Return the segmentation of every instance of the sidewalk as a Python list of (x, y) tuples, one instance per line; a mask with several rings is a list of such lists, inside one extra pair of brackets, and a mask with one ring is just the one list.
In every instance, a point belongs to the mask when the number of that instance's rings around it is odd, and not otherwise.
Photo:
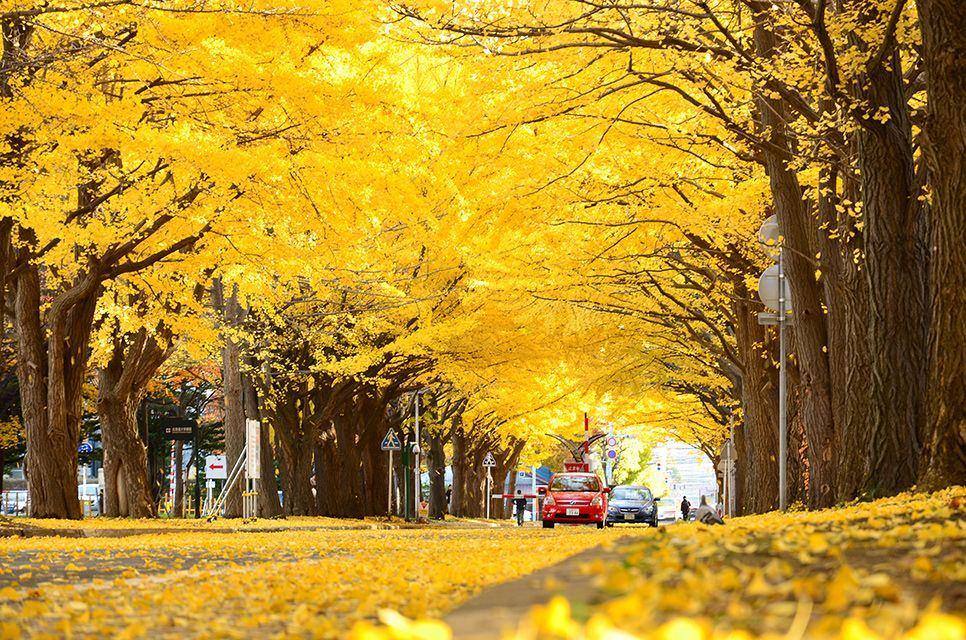
[(600, 593), (595, 581), (596, 576), (584, 568), (590, 565), (613, 561), (621, 557), (618, 549), (622, 538), (616, 538), (607, 548), (598, 546), (587, 550), (557, 564), (515, 580), (490, 588), (462, 604), (447, 615), (444, 620), (451, 628), (454, 640), (497, 640), (504, 637), (508, 631), (516, 630), (534, 606), (544, 605), (556, 595), (562, 595), (572, 603), (588, 606), (597, 603)]
[[(284, 519), (270, 519), (245, 522), (240, 519), (218, 519), (212, 522), (201, 520), (132, 520), (112, 519), (77, 521), (53, 521), (49, 524), (35, 520), (28, 523), (21, 523), (12, 518), (0, 518), (0, 538), (11, 537), (121, 538), (130, 536), (185, 533), (268, 533), (296, 531), (343, 530), (402, 530), (406, 529), (497, 528), (510, 526), (508, 521), (459, 520), (453, 519), (417, 523), (398, 520), (362, 520), (327, 518), (320, 518), (317, 524), (311, 523), (312, 518), (301, 518), (295, 522), (305, 521), (306, 524), (290, 524)], [(125, 526), (108, 526), (116, 522)]]

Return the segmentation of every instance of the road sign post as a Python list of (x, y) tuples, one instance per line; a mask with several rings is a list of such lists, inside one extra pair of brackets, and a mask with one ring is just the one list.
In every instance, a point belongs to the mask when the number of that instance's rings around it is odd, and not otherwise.
[(759, 279), (759, 296), (766, 307), (777, 311), (777, 317), (772, 321), (771, 314), (759, 314), (759, 324), (777, 324), (779, 328), (779, 473), (779, 506), (782, 511), (787, 509), (787, 375), (785, 328), (789, 322), (792, 311), (790, 288), (784, 273), (784, 261), (781, 232), (777, 216), (773, 215), (766, 219), (761, 226), (758, 235), (759, 241), (771, 256), (777, 258), (777, 264), (767, 268)]
[(496, 466), (496, 461), (492, 453), (488, 451), (483, 460), (483, 465), (486, 469), (487, 474), (486, 481), (486, 486), (484, 502), (485, 518), (490, 519), (490, 498), (492, 486), (492, 476), (491, 472), (492, 468)]
[(254, 518), (257, 514), (257, 502), (258, 488), (256, 483), (260, 477), (261, 468), (260, 461), (260, 422), (252, 419), (246, 419), (246, 489), (243, 502), (243, 518)]
[(394, 429), (390, 427), (382, 441), (381, 445), (381, 449), (388, 452), (389, 456), (388, 481), (388, 497), (387, 516), (392, 517), (392, 511), (393, 475), (393, 451), (397, 451), (401, 449), (402, 445)]
[(403, 495), (403, 517), (408, 521), (411, 519), (410, 514), (411, 503), (410, 496), (410, 490), (411, 484), (409, 481), (410, 466), (411, 448), (407, 434), (401, 451), (402, 455), (403, 471), (402, 475)]

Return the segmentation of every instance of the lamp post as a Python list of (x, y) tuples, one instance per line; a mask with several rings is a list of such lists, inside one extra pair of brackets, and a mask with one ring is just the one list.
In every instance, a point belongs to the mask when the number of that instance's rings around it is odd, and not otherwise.
[(766, 219), (761, 226), (758, 235), (759, 241), (771, 255), (777, 258), (777, 263), (765, 269), (759, 280), (759, 297), (767, 308), (776, 310), (777, 313), (762, 312), (758, 316), (758, 323), (764, 325), (778, 325), (779, 331), (779, 487), (779, 508), (784, 511), (787, 507), (787, 395), (786, 391), (787, 369), (785, 326), (793, 323), (790, 289), (784, 271), (784, 261), (780, 230), (777, 216), (773, 215)]
[(415, 492), (415, 519), (418, 520), (421, 506), (421, 479), (420, 444), (421, 440), (420, 433), (419, 410), (419, 399), (420, 395), (429, 389), (423, 388), (415, 391), (414, 406), (415, 428), (415, 442), (413, 446), (414, 472), (415, 476), (414, 480)]

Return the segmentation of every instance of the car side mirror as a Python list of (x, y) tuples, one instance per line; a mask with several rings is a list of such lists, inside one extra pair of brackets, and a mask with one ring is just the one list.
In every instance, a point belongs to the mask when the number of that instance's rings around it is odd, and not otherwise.
[(547, 493), (547, 487), (543, 486), (539, 487), (538, 488), (538, 492), (537, 490), (538, 495), (546, 495)]
[(651, 500), (654, 502), (660, 502), (661, 500), (661, 498), (657, 497), (655, 497)]
[(611, 488), (609, 487), (604, 487), (602, 491), (603, 493), (607, 494), (611, 493)]

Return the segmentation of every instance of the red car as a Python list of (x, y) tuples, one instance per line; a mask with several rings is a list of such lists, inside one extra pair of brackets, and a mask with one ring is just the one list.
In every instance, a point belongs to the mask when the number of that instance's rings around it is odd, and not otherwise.
[(599, 477), (592, 473), (569, 473), (554, 473), (546, 489), (541, 488), (539, 492), (545, 496), (542, 511), (543, 528), (553, 528), (556, 523), (565, 524), (596, 524), (598, 528), (604, 528), (607, 510), (607, 495), (610, 489), (604, 486)]

